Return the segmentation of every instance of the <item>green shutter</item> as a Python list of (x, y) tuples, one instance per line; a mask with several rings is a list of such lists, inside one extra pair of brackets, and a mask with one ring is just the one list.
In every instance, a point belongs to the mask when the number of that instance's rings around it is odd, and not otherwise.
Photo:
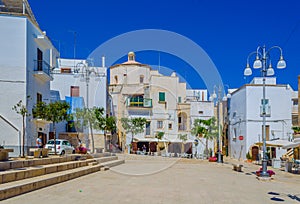
[(159, 92), (159, 101), (165, 101), (165, 93), (163, 92)]

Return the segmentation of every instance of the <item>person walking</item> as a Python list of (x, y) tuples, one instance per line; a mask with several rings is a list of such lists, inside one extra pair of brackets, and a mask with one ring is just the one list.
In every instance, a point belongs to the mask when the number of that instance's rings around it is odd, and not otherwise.
[(41, 134), (36, 140), (36, 146), (39, 148), (43, 148), (42, 138)]

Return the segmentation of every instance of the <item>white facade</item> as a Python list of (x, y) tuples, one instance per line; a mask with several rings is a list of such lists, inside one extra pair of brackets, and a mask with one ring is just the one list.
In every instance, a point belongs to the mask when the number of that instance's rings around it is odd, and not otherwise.
[[(23, 101), (30, 113), (33, 107), (39, 99), (48, 103), (50, 99), (50, 82), (52, 79), (50, 71), (52, 67), (56, 66), (56, 59), (58, 53), (44, 32), (42, 32), (34, 20), (26, 15), (10, 15), (0, 14), (0, 25), (1, 29), (0, 36), (0, 42), (1, 46), (0, 51), (0, 87), (1, 85), (0, 94), (4, 100), (0, 100), (0, 144), (5, 145), (5, 147), (14, 148), (14, 155), (20, 155), (20, 144), (22, 144), (19, 131), (22, 131), (22, 117), (13, 111), (11, 108), (21, 100)], [(35, 142), (38, 132), (46, 137), (49, 131), (49, 125), (42, 121), (34, 120), (30, 116), (26, 118), (26, 134), (25, 143), (26, 147), (35, 146)]]
[[(145, 132), (134, 136), (136, 141), (145, 141), (145, 142), (153, 140), (158, 132), (164, 132), (164, 140), (172, 142), (182, 142), (179, 138), (180, 133), (181, 135), (187, 134), (188, 138), (188, 142), (192, 142), (193, 138), (190, 134), (191, 123), (190, 118), (190, 104), (186, 102), (186, 84), (179, 82), (179, 79), (174, 72), (171, 76), (165, 76), (161, 74), (156, 70), (152, 70), (150, 66), (142, 64), (136, 61), (134, 53), (128, 53), (128, 61), (122, 64), (115, 65), (110, 68), (110, 79), (109, 92), (112, 98), (114, 113), (118, 120), (119, 135), (121, 138), (121, 131), (124, 134), (120, 120), (125, 117), (142, 117), (147, 119), (148, 123)], [(123, 147), (131, 142), (132, 136), (127, 134), (126, 142), (123, 141)]]
[[(263, 89), (261, 78), (255, 78), (252, 82), (252, 84), (248, 84), (243, 86), (236, 91), (232, 93), (232, 96), (230, 100), (229, 119), (229, 156), (239, 159), (246, 159), (246, 153), (252, 151), (252, 147), (256, 146), (255, 143), (262, 142), (262, 127), (261, 104)], [(293, 91), (289, 85), (276, 85), (276, 78), (267, 78), (266, 83), (266, 99), (268, 99), (266, 123), (266, 140), (275, 140), (279, 139), (284, 140), (290, 140), (292, 132), (291, 128), (292, 126), (292, 93)], [(280, 148), (276, 148), (276, 157), (278, 158), (287, 151)], [(243, 140), (240, 140), (239, 136), (243, 136)]]
[[(193, 128), (193, 126), (195, 119), (201, 119), (206, 120), (211, 118), (215, 116), (214, 113), (214, 102), (212, 101), (207, 100), (208, 98), (207, 90), (200, 90), (188, 89), (190, 90), (186, 90), (186, 100), (190, 105), (191, 128)], [(206, 147), (206, 142), (204, 138), (200, 138), (198, 139), (199, 143), (196, 147), (193, 143), (193, 153), (197, 153), (199, 154), (203, 153)], [(212, 140), (213, 141), (208, 141), (208, 149), (214, 150), (214, 141)]]
[[(107, 91), (106, 87), (107, 81), (107, 69), (104, 67), (94, 67), (88, 64), (87, 60), (73, 59), (64, 59), (60, 58), (58, 61), (58, 68), (55, 68), (53, 74), (53, 81), (51, 81), (51, 90), (59, 94), (60, 100), (66, 100), (66, 97), (80, 97), (84, 100), (81, 108), (88, 106), (89, 108), (96, 107), (100, 107), (104, 108), (105, 112), (107, 107)], [(65, 124), (61, 123), (57, 128), (58, 133), (66, 132), (66, 128)], [(89, 147), (90, 140), (86, 137), (84, 143)], [(74, 91), (73, 96), (72, 95), (71, 87), (75, 87), (77, 91)], [(94, 134), (100, 134), (101, 132), (95, 130)]]

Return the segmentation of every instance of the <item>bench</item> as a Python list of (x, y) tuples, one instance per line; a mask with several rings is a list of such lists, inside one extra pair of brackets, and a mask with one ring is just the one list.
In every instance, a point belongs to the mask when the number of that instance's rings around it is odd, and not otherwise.
[(233, 170), (238, 172), (242, 172), (242, 169), (243, 165), (239, 164), (233, 164)]
[(34, 156), (34, 158), (47, 157), (48, 157), (48, 153), (49, 149), (45, 148), (31, 148), (30, 147), (29, 152), (33, 152)]
[(0, 161), (7, 161), (9, 159), (8, 154), (10, 152), (14, 152), (14, 149), (0, 149)]

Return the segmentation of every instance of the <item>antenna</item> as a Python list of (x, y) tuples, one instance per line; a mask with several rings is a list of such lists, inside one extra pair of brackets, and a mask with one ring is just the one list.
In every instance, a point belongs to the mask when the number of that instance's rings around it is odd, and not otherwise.
[(76, 40), (77, 32), (72, 30), (69, 30), (70, 33), (71, 31), (74, 35), (74, 42), (73, 55), (74, 63), (74, 67), (75, 69), (75, 65), (76, 53)]

